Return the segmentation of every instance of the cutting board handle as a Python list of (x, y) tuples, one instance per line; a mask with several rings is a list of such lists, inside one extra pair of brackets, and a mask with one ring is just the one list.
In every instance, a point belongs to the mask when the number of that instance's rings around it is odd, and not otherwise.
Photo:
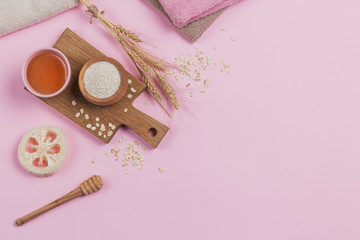
[(128, 110), (128, 114), (125, 113), (126, 117), (124, 124), (134, 131), (137, 134), (147, 142), (153, 147), (156, 148), (159, 144), (167, 132), (168, 131), (168, 127), (144, 113), (140, 111), (133, 107)]

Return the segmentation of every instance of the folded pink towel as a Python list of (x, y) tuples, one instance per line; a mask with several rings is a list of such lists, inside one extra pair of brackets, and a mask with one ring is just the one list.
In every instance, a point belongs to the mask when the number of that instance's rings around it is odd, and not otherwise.
[(174, 25), (181, 28), (189, 23), (199, 19), (217, 11), (223, 8), (235, 4), (241, 0), (205, 0), (207, 1), (201, 0), (159, 0), (164, 9), (169, 16), (172, 21)]

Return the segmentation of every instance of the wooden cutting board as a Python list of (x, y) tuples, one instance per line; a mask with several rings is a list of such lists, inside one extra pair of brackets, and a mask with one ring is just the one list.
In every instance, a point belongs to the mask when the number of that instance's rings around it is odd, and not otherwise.
[(168, 127), (133, 107), (133, 101), (146, 89), (146, 85), (138, 79), (128, 73), (128, 87), (127, 91), (122, 99), (113, 105), (102, 107), (93, 104), (87, 101), (82, 95), (79, 89), (78, 82), (78, 78), (81, 68), (86, 62), (95, 57), (101, 57), (106, 56), (79, 36), (67, 28), (56, 42), (54, 47), (64, 53), (70, 62), (72, 73), (72, 78), (70, 83), (66, 90), (58, 96), (51, 98), (39, 98), (43, 101), (90, 133), (104, 142), (109, 143), (121, 125), (126, 125), (152, 146), (156, 148), (167, 132)]

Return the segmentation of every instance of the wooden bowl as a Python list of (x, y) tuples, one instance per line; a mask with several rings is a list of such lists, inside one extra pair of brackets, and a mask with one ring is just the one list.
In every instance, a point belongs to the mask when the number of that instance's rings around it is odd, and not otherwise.
[[(83, 66), (80, 72), (79, 77), (79, 87), (82, 94), (88, 101), (94, 104), (102, 106), (112, 105), (113, 104), (120, 100), (124, 95), (128, 87), (127, 74), (124, 68), (119, 62), (112, 58), (106, 57), (98, 57), (90, 60)], [(90, 94), (85, 88), (84, 79), (84, 75), (86, 71), (92, 64), (96, 63), (99, 62), (107, 62), (113, 64), (117, 69), (119, 71), (121, 80), (120, 85), (118, 89), (114, 94), (109, 97), (105, 98), (98, 98)]]

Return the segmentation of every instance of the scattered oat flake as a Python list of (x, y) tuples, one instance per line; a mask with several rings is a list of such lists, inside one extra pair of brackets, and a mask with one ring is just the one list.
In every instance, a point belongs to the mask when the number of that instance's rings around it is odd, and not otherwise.
[(105, 152), (105, 155), (108, 159), (110, 157), (110, 153), (108, 151), (106, 154)]
[(84, 113), (84, 109), (82, 107), (80, 110), (80, 113)]
[(236, 41), (236, 38), (232, 37), (231, 38), (232, 41)]
[(145, 152), (146, 148), (145, 146), (141, 146), (141, 147)]
[(94, 163), (95, 163), (95, 158), (92, 158), (91, 162)]
[(188, 87), (190, 86), (190, 83), (189, 83), (185, 86)]
[(222, 29), (220, 30), (224, 32), (228, 30), (224, 28), (222, 28)]
[(74, 100), (72, 100), (72, 105), (75, 106), (76, 105), (76, 101)]
[(128, 169), (126, 169), (125, 172), (126, 175), (128, 175)]
[(75, 114), (76, 118), (79, 118), (80, 117), (80, 113), (79, 112)]
[[(202, 78), (202, 74), (209, 70), (210, 70), (214, 67), (218, 68), (223, 69), (222, 72), (228, 71), (230, 66), (225, 64), (223, 60), (221, 62), (222, 64), (218, 67), (217, 67), (220, 63), (220, 61), (213, 61), (212, 57), (197, 47), (194, 47), (195, 51), (192, 53), (185, 54), (181, 54), (180, 57), (176, 57), (174, 63), (178, 68), (180, 70), (175, 70), (175, 73), (173, 73), (175, 80), (180, 81), (187, 81), (186, 87), (189, 87), (189, 80), (190, 82), (194, 81), (195, 82), (194, 86), (201, 88), (207, 88), (210, 86), (210, 80), (204, 81)], [(216, 45), (214, 44), (211, 46), (215, 49), (217, 49)], [(191, 92), (190, 95), (194, 95)], [(198, 89), (203, 90), (205, 89)]]
[(200, 90), (201, 93), (205, 93), (205, 90)]
[(190, 92), (190, 97), (193, 97), (193, 92)]
[(149, 103), (149, 99), (146, 99), (145, 101), (145, 105), (147, 105)]
[(158, 170), (160, 173), (164, 173), (165, 172), (162, 168), (158, 168)]
[(110, 150), (109, 156), (113, 156), (115, 160), (116, 161), (120, 160), (121, 162), (121, 166), (126, 169), (124, 170), (128, 172), (128, 167), (131, 167), (138, 168), (138, 170), (141, 170), (144, 163), (144, 160), (142, 156), (141, 152), (138, 148), (139, 143), (136, 141), (132, 141), (123, 147), (122, 147), (124, 143), (123, 142), (127, 140), (125, 137), (123, 137), (117, 141), (120, 143), (114, 148)]

